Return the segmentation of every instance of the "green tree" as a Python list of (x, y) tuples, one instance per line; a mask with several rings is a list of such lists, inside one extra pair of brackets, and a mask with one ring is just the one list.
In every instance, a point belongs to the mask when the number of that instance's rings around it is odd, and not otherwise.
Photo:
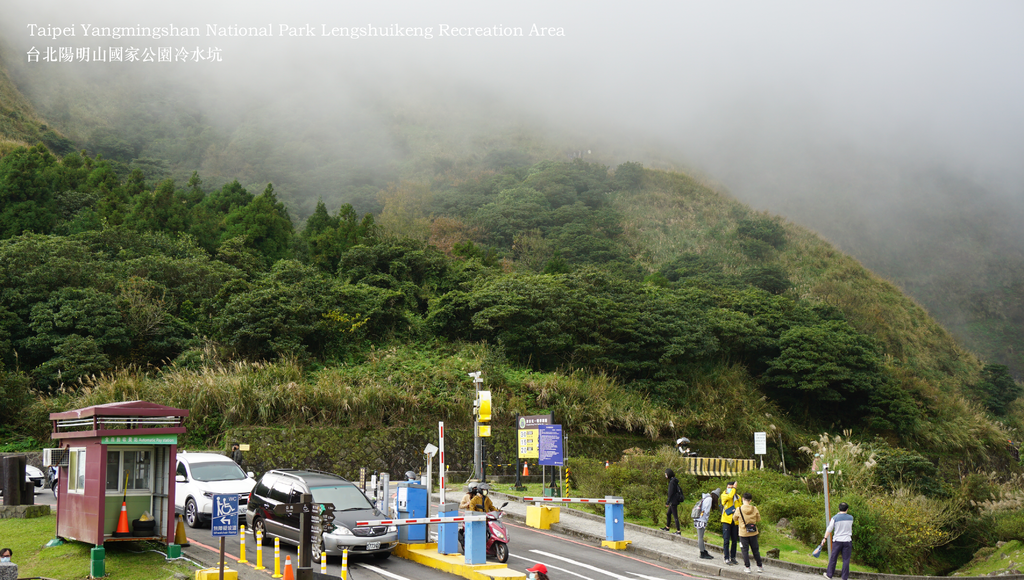
[(60, 218), (54, 197), (61, 177), (61, 171), (57, 159), (41, 144), (32, 148), (20, 147), (0, 158), (0, 238), (7, 238), (27, 231), (45, 234), (50, 232)]
[(883, 380), (877, 348), (870, 337), (859, 334), (846, 321), (825, 321), (809, 326), (797, 326), (782, 333), (779, 339), (780, 354), (769, 365), (764, 375), (765, 383), (779, 399), (808, 420), (812, 419), (811, 409), (824, 420), (842, 423), (845, 417), (859, 418), (870, 394)]
[(293, 231), (292, 224), (284, 204), (277, 200), (272, 184), (268, 184), (263, 193), (244, 206), (236, 208), (229, 213), (225, 219), (226, 227), (221, 240), (237, 237), (244, 237), (246, 244), (255, 249), (271, 263), (289, 256)]
[(978, 400), (993, 414), (1001, 416), (1006, 415), (1010, 403), (1024, 395), (1024, 388), (1011, 377), (1009, 369), (1006, 365), (994, 364), (988, 364), (983, 368), (980, 381), (969, 389)]

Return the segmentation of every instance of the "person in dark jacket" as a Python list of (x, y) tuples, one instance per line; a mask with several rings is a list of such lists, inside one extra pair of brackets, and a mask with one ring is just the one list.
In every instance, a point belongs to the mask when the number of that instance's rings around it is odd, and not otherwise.
[(661, 529), (665, 531), (670, 531), (673, 516), (675, 519), (676, 535), (681, 535), (681, 528), (678, 513), (678, 506), (683, 500), (683, 494), (674, 472), (671, 468), (665, 468), (665, 476), (668, 481), (667, 501), (666, 504), (667, 511), (666, 516), (666, 526)]

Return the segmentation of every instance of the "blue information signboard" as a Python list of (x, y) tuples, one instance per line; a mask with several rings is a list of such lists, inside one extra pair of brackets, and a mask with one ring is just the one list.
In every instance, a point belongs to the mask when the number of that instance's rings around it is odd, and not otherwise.
[(239, 530), (238, 523), (238, 494), (213, 495), (213, 501), (211, 525), (212, 537), (221, 537), (236, 536)]
[(539, 465), (556, 465), (560, 466), (564, 464), (562, 429), (562, 425), (539, 425), (538, 460)]

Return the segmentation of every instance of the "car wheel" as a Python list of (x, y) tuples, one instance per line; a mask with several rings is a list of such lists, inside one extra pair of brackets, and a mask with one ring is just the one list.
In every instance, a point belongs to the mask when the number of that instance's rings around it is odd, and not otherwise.
[(382, 551), (384, 552), (380, 552), (374, 553), (374, 557), (380, 560), (384, 560), (389, 558), (392, 554), (392, 552), (390, 551)]
[(325, 558), (328, 557), (324, 553), (324, 545), (322, 541), (313, 541), (311, 548), (311, 558), (313, 563), (319, 564), (321, 561), (321, 557)]
[(190, 498), (186, 501), (184, 518), (189, 527), (194, 528), (199, 528), (201, 519), (194, 499)]
[(51, 485), (54, 498), (58, 498), (58, 481), (54, 480)]
[(495, 542), (494, 546), (497, 559), (501, 564), (507, 562), (509, 556), (509, 552), (507, 544), (500, 542)]
[(254, 518), (252, 524), (252, 529), (255, 540), (257, 532), (260, 534), (262, 544), (265, 544), (268, 539), (264, 520), (261, 518)]

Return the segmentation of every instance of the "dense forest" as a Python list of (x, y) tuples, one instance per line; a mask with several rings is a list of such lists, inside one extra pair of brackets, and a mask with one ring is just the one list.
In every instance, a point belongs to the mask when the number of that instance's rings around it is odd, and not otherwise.
[[(488, 343), (517, 365), (536, 371), (605, 373), (626, 388), (669, 408), (699, 404), (690, 389), (695, 375), (715, 375), (736, 366), (792, 421), (809, 428), (853, 428), (901, 443), (982, 453), (1003, 438), (1000, 423), (1022, 391), (1001, 365), (983, 365), (961, 350), (909, 300), (887, 307), (906, 309), (909, 323), (879, 310), (867, 288), (887, 286), (835, 253), (846, 280), (815, 280), (803, 262), (815, 241), (776, 218), (754, 213), (681, 175), (647, 171), (635, 162), (610, 168), (580, 160), (519, 165), (498, 155), (475, 169), (439, 171), (431, 185), (401, 182), (381, 191), (382, 213), (360, 216), (347, 204), (330, 212), (322, 201), (298, 232), (270, 183), (257, 195), (235, 182), (207, 192), (198, 173), (180, 188), (168, 178), (150, 188), (138, 168), (121, 180), (106, 161), (74, 152), (60, 159), (41, 146), (15, 149), (0, 159), (0, 289), (0, 331), (8, 389), (48, 392), (118, 368), (192, 364), (209, 342), (226, 357), (253, 360), (295, 359), (303, 364), (328, 365), (357, 361), (365, 349), (392, 341)], [(707, 248), (665, 253), (645, 238), (653, 233), (630, 223), (636, 205), (664, 208), (699, 195)], [(932, 423), (947, 405), (957, 405), (977, 422), (958, 434)], [(679, 199), (649, 205), (643, 196), (675, 194)], [(897, 334), (892, 322), (918, 326)], [(862, 293), (839, 287), (864, 285)]]

